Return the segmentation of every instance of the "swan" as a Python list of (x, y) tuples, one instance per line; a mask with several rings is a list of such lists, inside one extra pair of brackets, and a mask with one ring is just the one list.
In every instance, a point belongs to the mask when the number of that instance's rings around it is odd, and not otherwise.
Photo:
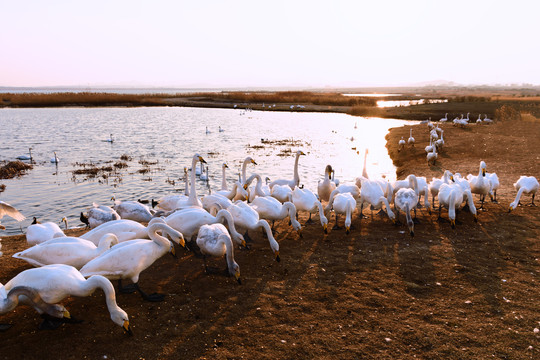
[(340, 180), (339, 179), (335, 179), (335, 169), (332, 169), (332, 174), (331, 181), (335, 183), (336, 186), (339, 186), (340, 182)]
[(436, 147), (432, 147), (432, 152), (428, 153), (426, 156), (428, 167), (431, 162), (434, 166), (438, 157), (436, 150)]
[(481, 124), (482, 123), (481, 114), (479, 114), (478, 119), (476, 121), (477, 124)]
[(209, 179), (208, 170), (208, 166), (201, 165), (202, 168), (201, 173), (199, 177), (200, 180), (204, 181), (208, 181)]
[(259, 218), (272, 221), (281, 220), (288, 216), (289, 216), (289, 221), (292, 225), (293, 229), (298, 232), (301, 237), (301, 224), (296, 219), (296, 215), (297, 213), (295, 205), (289, 201), (282, 203), (273, 197), (269, 196), (264, 196), (262, 197), (256, 197), (251, 204), (251, 207), (256, 210), (259, 215)]
[(437, 178), (433, 177), (431, 182), (429, 184), (428, 188), (430, 193), (432, 197), (432, 203), (434, 207), (435, 201), (435, 196), (437, 196), (439, 192), (439, 190), (442, 184), (449, 184), (451, 181), (454, 182), (454, 179), (452, 173), (448, 170), (446, 170), (441, 178)]
[(303, 151), (299, 150), (296, 153), (293, 174), (294, 172), (293, 178), (292, 180), (282, 179), (275, 180), (271, 182), (270, 182), (269, 186), (271, 190), (275, 185), (288, 185), (292, 191), (296, 185), (297, 186), (298, 186), (300, 181), (299, 177), (298, 170), (299, 157), (306, 154)]
[(487, 115), (488, 114), (485, 114), (485, 118), (483, 120), (484, 123), (490, 124), (494, 121), (493, 120), (488, 118)]
[(240, 275), (240, 270), (239, 266), (234, 259), (234, 249), (230, 235), (224, 225), (218, 223), (209, 225), (207, 224), (203, 225), (199, 230), (196, 242), (204, 257), (205, 270), (209, 272), (206, 263), (206, 256), (221, 257), (225, 256), (228, 272), (232, 277), (233, 275), (240, 285), (241, 284)]
[(228, 191), (228, 187), (226, 179), (226, 169), (229, 168), (227, 164), (227, 163), (224, 162), (222, 165), (222, 180), (221, 191)]
[(473, 201), (472, 194), (469, 189), (465, 190), (457, 184), (441, 184), (438, 196), (439, 200), (439, 220), (441, 217), (441, 208), (444, 207), (448, 209), (448, 214), (452, 228), (455, 228), (456, 214), (456, 208), (459, 208), (464, 200), (464, 196), (466, 196), (469, 207), (470, 212), (474, 215), (474, 221), (477, 222), (478, 221), (476, 209)]
[(490, 193), (490, 198), (491, 196), (493, 202), (498, 203), (497, 198), (497, 189), (499, 188), (500, 184), (499, 179), (496, 173), (490, 173), (486, 172), (486, 177), (489, 181), (491, 186)]
[(251, 163), (255, 165), (257, 165), (257, 164), (254, 159), (253, 159), (249, 156), (247, 157), (246, 157), (242, 165), (241, 172), (241, 178), (240, 180), (242, 184), (245, 184), (247, 179), (246, 178), (246, 169), (248, 164)]
[(433, 141), (439, 140), (438, 139), (439, 136), (438, 133), (435, 129), (434, 127), (434, 129), (430, 131), (430, 139)]
[(323, 182), (319, 181), (317, 189), (319, 198), (321, 201), (325, 201), (328, 202), (330, 198), (330, 195), (335, 188), (336, 188), (336, 184), (331, 180), (332, 169), (331, 165), (327, 165), (325, 169), (325, 173)]
[(240, 182), (241, 181), (236, 181), (233, 186), (232, 190), (228, 191), (222, 190), (218, 191), (214, 194), (204, 196), (201, 200), (202, 206), (206, 211), (210, 211), (211, 207), (216, 204), (218, 204), (224, 209), (231, 205), (233, 199), (237, 196), (244, 198), (248, 198), (249, 195)]
[[(85, 279), (78, 270), (71, 266), (62, 264), (55, 264), (26, 270), (20, 273), (8, 282), (5, 286), (7, 291), (20, 286), (25, 286), (34, 289), (45, 302), (51, 304), (55, 304), (70, 296), (86, 297), (92, 294), (97, 288), (101, 288), (105, 295), (107, 307), (112, 321), (123, 328), (125, 332), (131, 335), (131, 330), (129, 324), (129, 319), (127, 313), (116, 304), (116, 300), (114, 288), (109, 280), (102, 276), (98, 275)], [(28, 298), (24, 295), (18, 299), (24, 303), (29, 303)], [(37, 312), (42, 312), (41, 308), (36, 308)]]
[(112, 143), (114, 142), (113, 134), (110, 134), (110, 137), (107, 139), (103, 141), (107, 142)]
[(220, 125), (218, 128), (219, 133), (220, 132), (224, 132), (225, 130), (226, 129), (222, 129)]
[[(40, 310), (40, 312), (59, 319), (66, 318), (70, 319), (70, 314), (62, 305), (54, 304), (49, 304), (43, 301), (36, 290), (26, 286), (17, 286), (6, 292), (4, 287), (0, 282), (0, 314), (4, 314), (15, 309), (19, 303), (19, 296), (24, 297), (29, 305)], [(8, 329), (13, 325), (9, 324), (0, 324), (0, 331), (4, 331)]]
[[(9, 204), (2, 201), (0, 201), (0, 220), (6, 215), (11, 217), (20, 222), (21, 221), (25, 219), (25, 216), (20, 213), (17, 209)], [(0, 230), (4, 230), (5, 228), (6, 227), (1, 224), (0, 225)]]
[(470, 119), (469, 118), (469, 114), (470, 114), (468, 111), (467, 116), (465, 119), (462, 119), (467, 123), (468, 123)]
[(410, 136), (407, 141), (408, 144), (414, 147), (415, 141), (414, 137), (412, 135), (412, 127), (410, 130)]
[(532, 195), (532, 198), (530, 206), (536, 206), (534, 203), (534, 199), (535, 195), (539, 188), (539, 183), (537, 179), (533, 176), (520, 176), (517, 182), (513, 184), (517, 192), (515, 200), (510, 204), (508, 212), (515, 210), (520, 203), (520, 199), (523, 193)]
[(431, 136), (430, 139), (430, 145), (429, 145), (425, 147), (425, 151), (426, 153), (430, 153), (432, 152), (434, 147), (433, 142)]
[(415, 182), (416, 182), (418, 197), (419, 195), (419, 203), (418, 207), (422, 206), (420, 202), (423, 195), (424, 197), (424, 206), (429, 210), (430, 206), (428, 198), (427, 199), (428, 193), (428, 188), (427, 179), (424, 177), (418, 177), (413, 174), (409, 174), (404, 180), (396, 180), (393, 185), (392, 190), (393, 188), (393, 195), (395, 195), (399, 189), (404, 188), (413, 188)]
[(374, 180), (364, 179), (362, 183), (360, 195), (360, 205), (361, 203), (360, 213), (361, 217), (364, 204), (369, 204), (372, 209), (382, 209), (382, 205), (384, 204), (386, 208), (386, 212), (390, 220), (395, 223), (395, 215), (390, 208), (389, 199), (388, 201), (387, 195), (391, 198), (392, 190), (389, 190), (382, 187), (383, 184), (386, 187), (392, 187), (388, 182), (385, 183)]
[(289, 200), (289, 196), (292, 192), (292, 190), (288, 184), (283, 184), (285, 185), (274, 185), (271, 189), (271, 196), (275, 198), (280, 202), (283, 203)]
[(404, 147), (406, 143), (406, 140), (405, 142), (403, 135), (400, 140), (398, 142), (398, 152), (402, 150), (403, 150)]
[[(263, 187), (262, 183), (262, 179), (260, 175), (258, 174), (252, 174), (246, 181), (245, 186), (244, 184), (244, 189), (248, 189), (250, 185), (253, 181), (255, 178), (257, 181), (254, 190), (250, 189), (249, 194), (249, 202), (252, 202), (254, 198), (258, 196), (261, 197), (266, 196), (270, 196), (272, 192), (270, 188), (266, 183)], [(268, 182), (269, 178), (267, 177), (265, 178), (266, 182)]]
[(337, 189), (332, 192), (330, 200), (326, 208), (328, 214), (328, 210), (333, 209), (335, 213), (336, 218), (335, 223), (333, 229), (339, 229), (338, 222), (338, 214), (342, 214), (345, 215), (345, 219), (344, 223), (346, 231), (346, 234), (350, 234), (350, 230), (352, 219), (352, 214), (356, 206), (356, 201), (351, 194), (347, 192), (341, 194)]
[(28, 160), (32, 161), (33, 160), (32, 153), (32, 148), (29, 148), (29, 155), (21, 155), (16, 157), (17, 160)]
[(435, 143), (435, 148), (438, 149), (442, 149), (443, 145), (444, 147), (444, 142), (443, 135), (444, 131), (441, 130), (440, 139), (436, 140)]
[(259, 219), (259, 214), (250, 206), (244, 202), (240, 201), (237, 201), (227, 208), (227, 209), (231, 214), (234, 219), (235, 226), (240, 230), (245, 230), (247, 235), (247, 230), (255, 230), (261, 227), (265, 231), (271, 248), (275, 256), (275, 260), (279, 262), (280, 261), (279, 252), (279, 245), (272, 233), (270, 226), (267, 221)]
[(206, 128), (206, 132), (204, 133), (209, 134), (212, 132), (210, 130), (209, 132), (207, 125)]
[[(190, 207), (192, 206), (197, 207), (202, 207), (202, 203), (197, 197), (195, 179), (196, 181), (195, 173), (191, 170), (190, 179), (190, 185), (189, 196), (186, 198), (180, 198), (173, 207), (173, 209), (180, 209)], [(192, 159), (192, 169), (194, 169), (198, 160), (202, 163), (207, 164), (204, 158), (198, 154), (195, 154)], [(158, 207), (160, 206), (158, 203)]]
[(145, 205), (136, 201), (125, 201), (115, 200), (113, 196), (114, 204), (113, 208), (118, 214), (122, 219), (131, 220), (139, 222), (148, 223), (152, 219), (153, 215), (148, 206)]
[(93, 207), (87, 213), (85, 216), (81, 211), (80, 220), (92, 229), (106, 222), (121, 219), (120, 215), (113, 209), (103, 205), (99, 205), (93, 202)]
[(301, 189), (296, 186), (291, 195), (289, 200), (295, 205), (297, 212), (303, 211), (307, 211), (309, 214), (309, 218), (306, 224), (312, 222), (311, 217), (312, 213), (319, 212), (320, 221), (322, 226), (325, 233), (327, 233), (328, 220), (325, 215), (323, 207), (321, 203), (317, 198), (313, 192), (308, 189)]
[(484, 161), (480, 161), (479, 172), (477, 176), (470, 174), (467, 177), (468, 182), (469, 182), (472, 193), (479, 194), (480, 196), (481, 205), (479, 209), (484, 209), (483, 205), (486, 195), (490, 194), (491, 186), (490, 181), (486, 177), (486, 165)]
[[(352, 197), (356, 200), (360, 197), (360, 188), (355, 184), (342, 184), (338, 186), (332, 191), (332, 192), (329, 198), (331, 199), (332, 198), (334, 193), (350, 193)], [(329, 212), (331, 208), (331, 206), (330, 201), (325, 208), (325, 214)]]
[(225, 209), (220, 209), (215, 216), (206, 211), (201, 208), (187, 208), (175, 212), (167, 217), (165, 220), (168, 225), (174, 229), (182, 233), (186, 242), (190, 243), (193, 237), (199, 230), (202, 225), (218, 223), (226, 223), (236, 243), (241, 244), (244, 240), (242, 235), (237, 231), (235, 222), (231, 213)]
[[(419, 201), (419, 192), (417, 178), (413, 175), (409, 175), (409, 181), (413, 188), (401, 188), (396, 192), (395, 197), (394, 203), (397, 209), (397, 214), (396, 218), (399, 218), (399, 210), (404, 211), (406, 216), (407, 221), (407, 225), (411, 236), (414, 236), (414, 223), (411, 217), (410, 212), (413, 208), (416, 214), (416, 208)], [(428, 208), (429, 211), (429, 205)]]
[(70, 265), (78, 269), (82, 267), (91, 260), (106, 251), (113, 245), (118, 243), (117, 237), (113, 234), (106, 234), (101, 239), (97, 247), (93, 242), (75, 237), (64, 237), (52, 239), (29, 248), (21, 252), (16, 253), (12, 257), (23, 260), (36, 267), (40, 267), (52, 264), (63, 264)]
[(183, 235), (166, 224), (160, 223), (155, 223), (150, 226), (148, 231), (149, 235), (152, 240), (145, 240), (139, 239), (127, 241), (113, 247), (99, 256), (87, 263), (80, 271), (85, 278), (94, 275), (101, 275), (111, 280), (115, 280), (130, 279), (143, 298), (148, 301), (163, 301), (164, 294), (154, 294), (148, 295), (139, 288), (138, 283), (140, 273), (150, 266), (158, 259), (171, 250), (174, 252), (174, 248), (169, 240), (163, 236), (159, 235), (158, 231), (165, 233), (176, 243), (185, 246)]
[(149, 237), (148, 232), (149, 226), (155, 223), (160, 222), (164, 223), (165, 222), (163, 218), (155, 217), (150, 220), (148, 226), (145, 226), (136, 221), (123, 219), (107, 222), (102, 224), (79, 237), (82, 239), (88, 240), (97, 245), (98, 245), (101, 238), (106, 234), (115, 234), (119, 243), (135, 239), (148, 239)]
[(54, 157), (52, 158), (51, 158), (50, 162), (53, 163), (58, 164), (60, 160), (57, 155), (55, 151), (54, 153)]
[(448, 120), (447, 116), (448, 114), (447, 112), (444, 117), (439, 120), (441, 122), (447, 122)]
[[(367, 162), (368, 148), (365, 149), (364, 162), (362, 174), (362, 177), (366, 179), (370, 179), (369, 178), (367, 171)], [(414, 138), (413, 141), (414, 143)], [(412, 129), (411, 130), (412, 132)]]

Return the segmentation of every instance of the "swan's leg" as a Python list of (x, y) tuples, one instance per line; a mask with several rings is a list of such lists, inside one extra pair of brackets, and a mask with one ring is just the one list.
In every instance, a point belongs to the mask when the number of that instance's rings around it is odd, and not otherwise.
[(441, 204), (439, 204), (438, 219), (436, 220), (440, 221), (444, 221), (444, 220), (441, 216)]
[(417, 219), (417, 215), (416, 206), (414, 209), (414, 214), (413, 223), (418, 224), (421, 222)]
[(481, 206), (477, 209), (480, 210), (485, 210), (484, 205), (485, 195), (480, 195)]
[(248, 232), (248, 231), (247, 229), (243, 236), (245, 241), (248, 242), (253, 243), (253, 241), (249, 235)]
[(339, 228), (338, 221), (338, 215), (336, 211), (335, 216), (335, 224), (333, 228), (331, 229), (333, 230), (337, 230), (342, 228), (340, 226)]
[[(305, 224), (304, 225), (304, 226), (308, 224), (313, 224), (314, 222), (311, 217), (312, 215), (310, 211), (309, 213), (309, 217)], [(298, 213), (297, 214), (298, 216)]]
[(394, 207), (396, 214), (396, 219), (395, 226), (399, 226), (402, 225), (402, 224), (399, 219), (399, 214), (400, 216), (399, 209), (397, 209), (395, 204), (394, 203)]
[(119, 279), (118, 282), (118, 290), (120, 293), (129, 294), (135, 292), (136, 290), (135, 284), (131, 284), (126, 286), (122, 286), (122, 279)]
[(140, 293), (144, 300), (152, 302), (159, 302), (164, 300), (165, 296), (164, 294), (154, 293), (149, 295), (144, 292), (138, 285), (138, 283), (135, 283), (136, 290)]
[(435, 204), (434, 195), (432, 195), (432, 204), (434, 210), (435, 208)]
[(200, 258), (203, 256), (200, 250), (195, 241), (186, 241), (186, 247), (196, 256), (194, 257)]
[(527, 205), (529, 206), (536, 206), (534, 207), (538, 206), (534, 203), (535, 193), (532, 194), (532, 199), (530, 204)]
[(491, 196), (491, 202), (496, 203), (498, 203), (497, 199), (497, 195), (496, 190), (493, 192), (493, 196)]

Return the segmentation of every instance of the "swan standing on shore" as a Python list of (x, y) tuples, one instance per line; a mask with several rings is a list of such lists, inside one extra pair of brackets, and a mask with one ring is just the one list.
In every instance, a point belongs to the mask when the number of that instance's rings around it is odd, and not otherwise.
[(33, 266), (38, 267), (54, 264), (63, 264), (70, 265), (78, 269), (82, 268), (86, 263), (105, 252), (118, 242), (117, 237), (113, 234), (106, 234), (100, 239), (98, 247), (91, 241), (74, 237), (63, 237), (52, 239), (34, 246), (23, 251), (15, 254), (12, 257), (24, 260)]
[(251, 207), (259, 214), (259, 218), (272, 221), (272, 228), (275, 221), (284, 219), (285, 217), (289, 216), (289, 224), (292, 224), (293, 229), (301, 236), (301, 224), (296, 219), (296, 215), (297, 213), (295, 205), (289, 201), (282, 203), (273, 197), (269, 196), (264, 196), (262, 197), (256, 197), (251, 204)]
[(415, 138), (412, 135), (412, 127), (410, 130), (410, 136), (407, 141), (409, 145), (412, 145), (410, 146), (414, 147), (415, 142)]
[(328, 214), (330, 209), (333, 209), (335, 214), (335, 224), (333, 229), (340, 229), (338, 222), (338, 214), (341, 214), (345, 216), (344, 224), (346, 231), (346, 235), (350, 234), (350, 231), (352, 219), (352, 214), (356, 206), (356, 201), (352, 194), (348, 192), (340, 193), (336, 188), (332, 193), (330, 197), (330, 201), (324, 211)]
[(296, 153), (294, 166), (293, 173), (293, 179), (291, 180), (284, 179), (280, 179), (272, 181), (269, 185), (270, 189), (273, 189), (274, 186), (279, 185), (287, 185), (290, 187), (291, 191), (296, 187), (294, 186), (298, 186), (300, 181), (299, 176), (298, 169), (299, 157), (306, 154), (303, 151), (299, 150)]
[[(262, 186), (262, 177), (258, 174), (252, 174), (247, 180), (245, 186), (244, 184), (244, 189), (249, 189), (249, 202), (251, 202), (256, 198), (254, 197), (259, 197), (270, 196), (272, 191), (267, 184), (269, 180), (267, 176), (265, 180), (266, 184)], [(254, 189), (249, 187), (251, 183), (252, 183), (254, 179), (257, 180), (256, 184)]]
[(123, 219), (131, 220), (144, 223), (148, 223), (152, 219), (153, 215), (148, 206), (136, 201), (125, 201), (115, 200), (114, 197), (112, 198), (115, 202), (113, 208), (120, 216)]
[(434, 208), (435, 206), (435, 196), (437, 196), (439, 192), (440, 188), (442, 184), (448, 184), (452, 181), (453, 182), (454, 181), (452, 173), (448, 170), (446, 170), (441, 178), (432, 178), (432, 180), (429, 184), (428, 188), (430, 193), (432, 197), (432, 202)]
[[(408, 176), (411, 187), (409, 188), (401, 188), (396, 192), (395, 197), (394, 203), (397, 209), (397, 213), (396, 218), (399, 219), (399, 210), (404, 211), (406, 216), (407, 224), (409, 231), (411, 236), (414, 237), (414, 223), (409, 212), (414, 209), (416, 220), (416, 208), (419, 201), (419, 191), (418, 182), (416, 176), (412, 174)], [(430, 211), (428, 204), (428, 211)]]
[(135, 239), (149, 239), (148, 229), (151, 225), (158, 222), (165, 223), (163, 218), (156, 217), (151, 219), (147, 227), (138, 222), (131, 220), (120, 219), (104, 223), (82, 235), (79, 238), (91, 241), (97, 246), (102, 237), (107, 234), (114, 234), (117, 238), (119, 243)]
[[(172, 206), (172, 210), (176, 209), (180, 209), (190, 207), (202, 207), (202, 202), (198, 199), (196, 191), (196, 178), (195, 173), (193, 170), (196, 166), (197, 162), (201, 162), (203, 164), (207, 164), (204, 158), (198, 154), (195, 154), (192, 159), (192, 165), (191, 169), (192, 169), (190, 176), (190, 185), (189, 196), (186, 198), (181, 198)], [(160, 208), (161, 204), (157, 204)]]
[[(369, 204), (371, 208), (375, 210), (382, 209), (382, 205), (384, 204), (386, 208), (386, 212), (390, 220), (395, 223), (395, 215), (390, 208), (390, 203), (388, 199), (385, 195), (386, 194), (392, 194), (392, 190), (386, 189), (387, 191), (381, 187), (381, 183), (379, 181), (366, 179), (363, 180), (361, 185), (360, 200), (361, 207), (360, 208), (360, 217), (362, 217), (362, 212), (364, 204)], [(390, 184), (386, 182), (385, 186), (390, 186)], [(391, 201), (391, 195), (390, 196)]]
[(400, 140), (398, 142), (398, 152), (399, 152), (404, 149), (406, 142), (404, 139), (403, 135)]
[(328, 220), (324, 213), (324, 209), (321, 203), (313, 193), (308, 189), (301, 189), (296, 186), (291, 194), (289, 200), (295, 205), (297, 212), (303, 211), (307, 211), (309, 214), (309, 218), (305, 224), (308, 224), (313, 222), (311, 218), (312, 213), (319, 212), (320, 221), (324, 232), (327, 233)]
[(234, 259), (234, 249), (230, 235), (224, 225), (220, 224), (213, 224), (209, 225), (203, 225), (199, 230), (196, 242), (203, 256), (205, 269), (207, 273), (209, 272), (206, 262), (206, 256), (221, 257), (225, 256), (227, 266), (226, 271), (232, 276), (234, 276), (238, 283), (241, 284), (240, 275), (240, 270), (239, 266)]
[(83, 276), (87, 277), (95, 275), (101, 275), (111, 280), (115, 280), (130, 279), (133, 283), (135, 288), (146, 301), (162, 301), (165, 295), (156, 293), (148, 295), (139, 288), (138, 283), (140, 273), (149, 267), (158, 259), (170, 251), (174, 251), (174, 247), (168, 239), (156, 232), (161, 231), (169, 236), (175, 243), (185, 246), (183, 235), (166, 224), (160, 223), (156, 223), (151, 225), (148, 231), (151, 240), (138, 239), (127, 241), (113, 247), (101, 255), (88, 262), (80, 271)]
[(478, 222), (477, 213), (470, 190), (465, 190), (458, 184), (453, 183), (451, 184), (441, 184), (438, 195), (439, 203), (439, 211), (438, 218), (441, 219), (441, 208), (444, 207), (448, 209), (448, 214), (452, 229), (455, 228), (456, 220), (456, 210), (461, 207), (464, 200), (464, 196), (466, 196), (469, 210), (474, 216), (474, 221)]
[[(34, 289), (45, 302), (51, 304), (55, 304), (70, 296), (85, 297), (90, 295), (98, 288), (102, 289), (105, 295), (106, 302), (110, 315), (112, 321), (123, 328), (125, 332), (131, 335), (131, 330), (129, 326), (129, 319), (127, 313), (116, 304), (116, 300), (114, 288), (109, 280), (102, 276), (98, 275), (85, 279), (78, 270), (71, 266), (60, 264), (55, 264), (37, 268), (29, 269), (20, 273), (8, 282), (5, 287), (8, 291), (19, 286), (25, 286)], [(31, 304), (26, 296), (22, 296), (18, 299), (23, 303)], [(44, 311), (39, 308), (35, 308), (40, 314)]]
[(467, 175), (467, 179), (471, 188), (471, 192), (480, 195), (481, 206), (480, 206), (479, 210), (484, 209), (483, 205), (485, 200), (486, 195), (490, 194), (491, 186), (490, 181), (486, 177), (486, 164), (484, 161), (480, 161), (479, 172), (477, 176), (473, 176), (472, 174)]
[(335, 188), (336, 188), (336, 184), (331, 180), (332, 169), (331, 165), (327, 165), (325, 168), (324, 180), (323, 181), (319, 181), (317, 191), (318, 189), (318, 194), (320, 201), (323, 201), (328, 202), (330, 198), (330, 195)]
[[(25, 216), (21, 214), (18, 210), (9, 204), (2, 201), (0, 201), (0, 220), (6, 215), (11, 217), (19, 222), (25, 219)], [(0, 224), (0, 230), (4, 230), (5, 228), (4, 226)]]
[(537, 179), (533, 176), (521, 176), (517, 182), (513, 184), (517, 192), (515, 200), (510, 204), (508, 212), (515, 210), (520, 203), (520, 199), (523, 193), (532, 195), (531, 203), (530, 206), (535, 206), (534, 201), (535, 195), (539, 188), (539, 183)]
[(447, 122), (448, 120), (447, 116), (448, 114), (447, 112), (444, 117), (445, 118), (442, 118), (438, 121), (443, 122)]

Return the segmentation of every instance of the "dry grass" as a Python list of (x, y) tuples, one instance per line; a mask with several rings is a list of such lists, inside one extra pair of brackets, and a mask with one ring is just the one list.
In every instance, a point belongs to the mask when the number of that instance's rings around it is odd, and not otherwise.
[(0, 166), (0, 179), (9, 179), (20, 176), (25, 175), (27, 171), (33, 168), (33, 166), (22, 162), (17, 160), (18, 161), (11, 161), (4, 165)]

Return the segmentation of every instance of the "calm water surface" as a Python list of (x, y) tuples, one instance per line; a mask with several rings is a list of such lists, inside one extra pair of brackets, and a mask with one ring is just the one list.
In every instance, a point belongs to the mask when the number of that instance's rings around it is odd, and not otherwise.
[[(230, 187), (237, 178), (245, 156), (252, 156), (259, 165), (248, 167), (248, 177), (253, 171), (273, 179), (293, 177), (294, 154), (299, 148), (308, 155), (300, 157), (299, 170), (301, 183), (316, 193), (317, 181), (323, 178), (325, 165), (331, 164), (342, 182), (353, 181), (362, 171), (365, 147), (369, 148), (368, 169), (370, 176), (384, 175), (395, 179), (395, 169), (387, 153), (385, 136), (389, 128), (403, 125), (410, 122), (400, 120), (354, 117), (342, 114), (267, 112), (235, 110), (167, 107), (153, 108), (80, 108), (40, 109), (0, 109), (0, 160), (13, 160), (20, 155), (27, 154), (30, 146), (36, 163), (26, 176), (14, 179), (0, 181), (7, 189), (0, 195), (0, 199), (18, 208), (28, 219), (20, 223), (6, 217), (1, 221), (7, 228), (4, 234), (16, 234), (29, 225), (34, 215), (41, 221), (59, 222), (63, 216), (67, 216), (71, 226), (80, 226), (79, 213), (86, 210), (93, 202), (110, 205), (112, 194), (119, 200), (156, 199), (167, 194), (184, 191), (183, 168), (191, 166), (191, 158), (197, 151), (209, 162), (210, 188), (217, 191), (221, 186), (221, 165), (225, 160), (230, 168), (226, 175)], [(106, 178), (87, 179), (84, 175), (73, 176), (73, 171), (80, 168), (76, 163), (95, 162), (98, 166), (111, 165), (124, 154), (131, 156), (128, 167)], [(199, 196), (208, 193), (206, 183), (197, 179), (197, 189)], [(261, 139), (289, 141), (284, 145), (262, 144)], [(55, 150), (60, 160), (58, 166), (50, 162)], [(105, 142), (111, 132), (116, 140), (112, 143)], [(157, 163), (149, 166), (141, 165), (142, 160)], [(206, 135), (206, 126), (212, 132)], [(149, 172), (139, 173), (147, 167)], [(218, 132), (219, 126), (226, 131)]]

